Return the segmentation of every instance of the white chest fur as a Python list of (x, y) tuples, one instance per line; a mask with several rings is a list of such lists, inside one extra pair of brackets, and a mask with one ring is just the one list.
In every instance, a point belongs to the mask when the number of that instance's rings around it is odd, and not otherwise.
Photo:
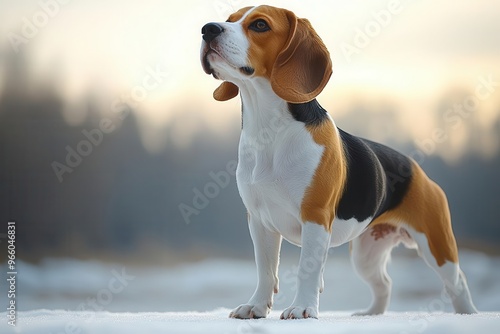
[[(316, 143), (304, 124), (293, 119), (284, 101), (275, 95), (264, 81), (241, 90), (243, 106), (243, 126), (239, 147), (239, 161), (236, 176), (240, 195), (250, 215), (267, 228), (279, 232), (285, 239), (300, 246), (302, 225), (301, 214), (301, 205), (306, 191), (310, 184), (322, 157), (324, 147)], [(361, 233), (370, 221), (360, 222), (353, 220), (344, 221), (336, 219), (332, 226), (331, 246), (337, 246), (351, 240)]]
[(240, 194), (245, 205), (250, 214), (268, 228), (279, 232), (283, 237), (296, 244), (300, 244), (300, 232), (301, 228), (300, 211), (302, 200), (321, 158), (323, 147), (315, 143), (311, 135), (302, 122), (295, 121), (287, 109), (286, 102), (275, 95), (266, 79), (247, 86), (240, 90), (243, 106), (243, 129), (241, 135), (239, 147), (239, 160), (236, 177)]
[(300, 212), (302, 200), (305, 192), (311, 181), (322, 154), (323, 148), (315, 143), (310, 134), (300, 122), (291, 122), (287, 125), (283, 124), (273, 129), (267, 128), (264, 132), (269, 140), (265, 143), (258, 140), (261, 136), (256, 137), (244, 128), (241, 136), (239, 154), (239, 162), (237, 172), (237, 179), (239, 191), (245, 205), (250, 213), (267, 227), (280, 232), (288, 240), (295, 243), (300, 243)]

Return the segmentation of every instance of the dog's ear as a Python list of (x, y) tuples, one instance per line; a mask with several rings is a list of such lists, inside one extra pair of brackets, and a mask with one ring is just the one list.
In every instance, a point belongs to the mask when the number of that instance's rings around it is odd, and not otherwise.
[(226, 81), (225, 81), (214, 91), (213, 95), (214, 99), (218, 101), (225, 101), (233, 98), (237, 96), (239, 92), (239, 88), (234, 84), (230, 82)]
[(308, 102), (315, 98), (325, 87), (332, 73), (332, 65), (329, 53), (326, 47), (320, 38), (314, 30), (308, 20), (297, 18), (293, 12), (288, 11), (286, 13), (290, 26), (290, 30), (288, 38), (283, 49), (278, 55), (274, 64), (271, 76), (271, 84), (273, 89), (276, 94), (288, 102), (295, 103), (303, 103)]

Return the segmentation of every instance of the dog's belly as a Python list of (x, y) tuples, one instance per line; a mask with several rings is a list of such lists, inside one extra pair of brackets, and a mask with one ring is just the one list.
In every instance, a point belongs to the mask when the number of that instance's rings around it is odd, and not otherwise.
[[(255, 185), (240, 185), (240, 189), (249, 213), (255, 221), (262, 224), (270, 230), (279, 232), (287, 241), (298, 246), (301, 246), (301, 232), (303, 224), (300, 217), (300, 205), (294, 205), (289, 196), (284, 196), (287, 192), (285, 186), (278, 181), (274, 183)], [(352, 240), (361, 234), (371, 222), (371, 217), (364, 221), (360, 222), (353, 218), (348, 220), (344, 220), (336, 218), (333, 222), (331, 230), (331, 234), (330, 247), (337, 247)]]
[(330, 247), (334, 247), (339, 246), (354, 239), (361, 234), (362, 234), (372, 220), (371, 217), (363, 221), (359, 221), (353, 218), (346, 220), (335, 218), (332, 225), (332, 232), (330, 244)]

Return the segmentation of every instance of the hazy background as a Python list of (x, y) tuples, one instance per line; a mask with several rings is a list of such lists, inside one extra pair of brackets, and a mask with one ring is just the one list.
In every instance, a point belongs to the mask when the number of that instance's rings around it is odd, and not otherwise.
[[(251, 258), (253, 254), (244, 208), (238, 195), (235, 177), (186, 222), (179, 208), (182, 204), (193, 207), (195, 196), (212, 182), (211, 173), (224, 171), (228, 162), (235, 161), (240, 130), (240, 99), (222, 103), (212, 100), (212, 93), (219, 83), (203, 72), (199, 62), (200, 28), (208, 21), (224, 21), (232, 11), (255, 2), (243, 1), (162, 1), (74, 0), (62, 5), (54, 1), (0, 1), (0, 211), (1, 233), (5, 233), (7, 220), (17, 221), (17, 257), (30, 262), (55, 257), (132, 261), (159, 264), (214, 256)], [(486, 81), (500, 82), (500, 3), (488, 0), (400, 1), (395, 14), (387, 15), (390, 1), (267, 1), (273, 5), (288, 8), (309, 19), (330, 50), (334, 66), (332, 79), (318, 99), (345, 131), (385, 143), (415, 157), (432, 178), (444, 188), (449, 198), (455, 232), (460, 246), (493, 253), (500, 251), (500, 85), (483, 85)], [(54, 171), (54, 163), (67, 164), (68, 149), (87, 153), (59, 178)], [(85, 145), (86, 133), (95, 133), (103, 123), (108, 132), (94, 137), (97, 144)], [(360, 30), (370, 34), (362, 38)]]

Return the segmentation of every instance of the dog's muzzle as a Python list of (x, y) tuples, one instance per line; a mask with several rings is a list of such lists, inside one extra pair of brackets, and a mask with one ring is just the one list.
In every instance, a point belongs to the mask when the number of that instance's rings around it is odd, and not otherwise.
[(209, 23), (205, 25), (202, 28), (201, 32), (203, 36), (202, 37), (205, 42), (209, 43), (215, 38), (221, 34), (224, 30), (219, 24), (215, 23)]
[[(217, 52), (213, 47), (214, 39), (224, 32), (224, 28), (220, 24), (211, 22), (203, 26), (201, 30), (203, 41), (203, 48), (201, 60), (204, 71), (208, 74), (212, 74), (216, 79), (217, 77), (208, 60), (208, 55), (213, 52)], [(256, 71), (250, 66), (243, 66), (241, 67), (237, 67), (241, 73), (250, 76)]]
[(203, 40), (204, 40), (203, 46), (202, 59), (201, 59), (203, 70), (208, 74), (214, 74), (211, 66), (207, 58), (210, 53), (214, 51), (210, 45), (212, 41), (224, 31), (223, 27), (216, 23), (208, 23), (202, 27), (201, 31)]

